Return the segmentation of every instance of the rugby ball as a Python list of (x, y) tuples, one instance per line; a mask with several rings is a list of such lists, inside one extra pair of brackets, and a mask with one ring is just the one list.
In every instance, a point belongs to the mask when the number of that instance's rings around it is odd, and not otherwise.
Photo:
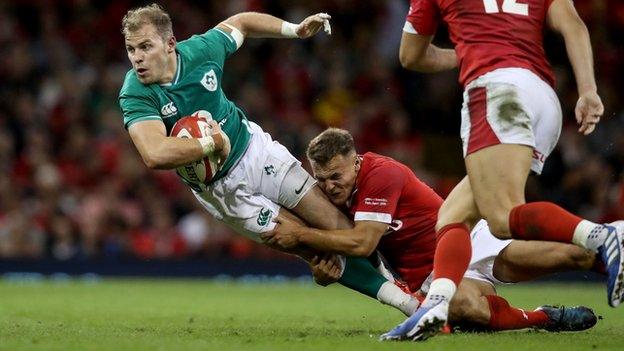
[[(218, 171), (218, 157), (214, 156), (209, 156), (195, 162), (177, 168), (176, 173), (190, 185), (207, 185)], [(170, 133), (170, 136), (182, 138), (200, 138), (212, 135), (212, 129), (208, 122), (210, 117), (205, 116), (199, 111), (192, 115), (183, 117), (175, 123)]]

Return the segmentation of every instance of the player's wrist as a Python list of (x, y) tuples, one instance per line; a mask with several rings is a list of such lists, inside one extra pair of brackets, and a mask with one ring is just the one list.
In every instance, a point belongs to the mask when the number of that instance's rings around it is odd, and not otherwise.
[(581, 80), (577, 84), (577, 89), (579, 96), (590, 94), (594, 94), (597, 93), (597, 86), (594, 80), (592, 83), (591, 79), (587, 79), (587, 81)]
[(292, 23), (285, 21), (283, 21), (281, 25), (281, 30), (280, 32), (283, 37), (290, 38), (298, 38), (298, 36), (296, 32), (299, 26), (300, 25)]
[(594, 85), (594, 87), (588, 86), (590, 87), (579, 87), (578, 91), (578, 95), (581, 96), (597, 94), (597, 89)]
[(299, 227), (293, 231), (293, 236), (295, 236), (298, 242), (302, 244), (308, 245), (312, 242), (311, 237), (315, 235), (314, 231), (310, 228), (306, 227)]

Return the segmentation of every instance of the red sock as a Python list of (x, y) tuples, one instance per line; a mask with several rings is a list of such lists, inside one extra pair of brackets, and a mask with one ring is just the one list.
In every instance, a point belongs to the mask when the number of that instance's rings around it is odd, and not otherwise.
[(534, 202), (517, 206), (510, 211), (509, 220), (509, 226), (513, 239), (530, 240), (555, 241), (568, 243), (572, 242), (575, 229), (582, 219), (568, 212), (562, 208), (552, 203), (546, 202)]
[(494, 295), (487, 295), (486, 297), (488, 301), (491, 317), (488, 326), (493, 331), (520, 329), (531, 327), (537, 327), (542, 326), (549, 321), (548, 316), (542, 311), (527, 311), (510, 306), (508, 302), (502, 297)]
[(470, 262), (471, 256), (471, 249), (470, 232), (465, 224), (458, 223), (445, 226), (438, 233), (438, 238), (437, 247), (435, 252), (433, 265), (434, 279), (443, 278), (447, 278), (451, 280), (458, 286)]

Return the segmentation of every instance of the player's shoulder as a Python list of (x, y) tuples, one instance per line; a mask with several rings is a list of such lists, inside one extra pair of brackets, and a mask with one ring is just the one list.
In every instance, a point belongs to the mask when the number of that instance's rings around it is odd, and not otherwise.
[(146, 96), (150, 94), (150, 89), (140, 82), (137, 77), (133, 69), (131, 69), (125, 74), (124, 82), (121, 88), (119, 93), (119, 97), (142, 96)]
[(371, 168), (394, 168), (398, 167), (402, 164), (390, 157), (382, 155), (372, 152), (367, 152), (361, 156), (363, 165), (366, 164)]
[(208, 32), (201, 34), (195, 34), (188, 38), (184, 40), (180, 41), (176, 44), (176, 49), (179, 54), (183, 55), (192, 53), (192, 51), (197, 49), (206, 45), (205, 41), (201, 38)]
[(233, 38), (226, 32), (218, 28), (213, 28), (203, 33), (194, 35), (187, 39), (177, 43), (176, 49), (183, 62), (193, 66), (201, 65), (209, 61), (216, 62), (220, 67), (228, 55), (236, 50), (236, 44)]
[(376, 177), (380, 174), (393, 176), (403, 174), (405, 171), (406, 166), (390, 157), (370, 152), (361, 155), (362, 161), (361, 170), (367, 177)]
[(228, 33), (216, 27), (203, 33), (195, 34), (188, 38), (184, 40), (177, 43), (177, 48), (179, 52), (188, 53), (189, 55), (192, 51), (201, 47), (202, 48), (211, 49), (211, 44), (221, 43), (225, 43), (227, 45), (232, 45), (237, 46), (232, 36)]

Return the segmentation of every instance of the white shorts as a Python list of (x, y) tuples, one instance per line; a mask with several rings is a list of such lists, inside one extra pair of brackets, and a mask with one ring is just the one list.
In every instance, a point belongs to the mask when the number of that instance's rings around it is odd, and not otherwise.
[(502, 240), (495, 237), (490, 231), (487, 223), (484, 219), (476, 224), (471, 233), (472, 255), (469, 266), (463, 277), (487, 282), (493, 285), (498, 284), (505, 284), (494, 277), (493, 272), (494, 262), (499, 253), (510, 244), (513, 240)]
[(533, 160), (531, 169), (537, 173), (541, 173), (545, 161), (556, 145), (561, 131), (562, 119), (562, 113), (559, 101), (553, 88), (531, 71), (523, 68), (501, 68), (485, 74), (475, 79), (466, 86), (463, 97), (461, 132), (464, 157), (485, 147), (500, 144), (518, 144), (533, 147)]
[[(472, 255), (469, 266), (463, 277), (486, 282), (492, 285), (503, 284), (509, 284), (500, 281), (494, 277), (493, 272), (494, 262), (499, 253), (509, 245), (512, 240), (502, 240), (495, 237), (490, 231), (486, 221), (482, 220), (476, 224), (471, 233)], [(432, 280), (432, 275), (431, 273), (422, 285), (420, 290), (425, 293), (428, 292), (430, 284)]]
[(278, 215), (280, 207), (293, 208), (316, 183), (313, 177), (303, 169), (300, 162), (282, 145), (275, 141), (255, 123), (249, 122), (252, 133), (250, 143), (243, 155), (236, 165), (232, 167), (226, 176), (216, 181), (200, 193), (193, 191), (195, 196), (204, 208), (212, 215), (225, 223), (238, 233), (246, 236), (255, 241), (261, 241), (258, 234), (271, 230), (276, 224), (271, 220)]

